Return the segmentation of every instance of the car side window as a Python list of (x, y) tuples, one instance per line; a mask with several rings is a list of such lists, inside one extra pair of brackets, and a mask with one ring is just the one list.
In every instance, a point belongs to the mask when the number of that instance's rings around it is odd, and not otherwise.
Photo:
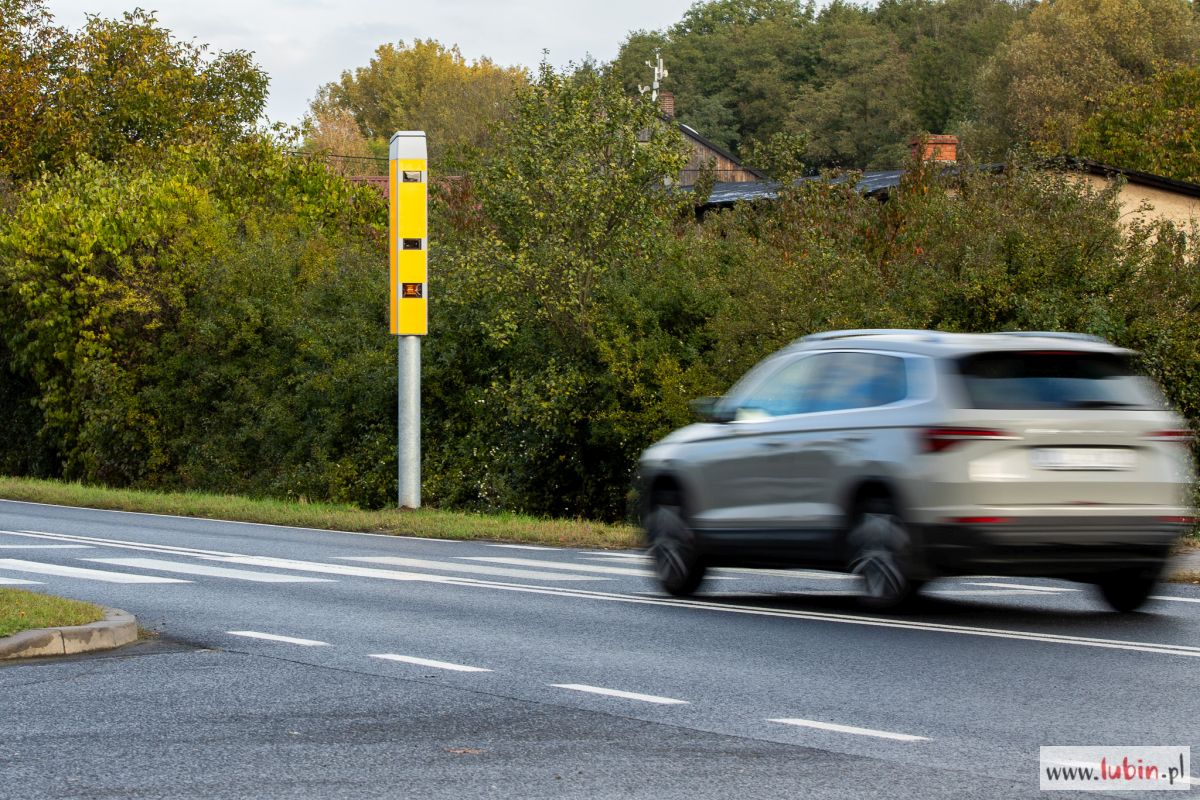
[(827, 411), (874, 407), (900, 401), (908, 395), (908, 384), (904, 358), (876, 353), (852, 352), (832, 353), (833, 361), (830, 368), (823, 373), (823, 381), (812, 390), (810, 411)]
[(800, 358), (771, 373), (736, 399), (737, 419), (783, 416), (800, 413), (810, 410), (814, 390), (824, 379), (823, 374), (829, 370), (833, 354), (816, 354)]
[(897, 402), (909, 395), (905, 360), (900, 357), (875, 353), (835, 352), (815, 354), (798, 359), (770, 373), (735, 399), (738, 419), (749, 420), (805, 413), (873, 407)]

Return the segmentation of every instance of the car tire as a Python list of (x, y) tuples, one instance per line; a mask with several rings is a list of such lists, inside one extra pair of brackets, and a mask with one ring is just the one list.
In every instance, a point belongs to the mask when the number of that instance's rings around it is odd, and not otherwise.
[(1143, 605), (1150, 596), (1158, 582), (1159, 574), (1158, 570), (1134, 569), (1127, 569), (1111, 573), (1094, 580), (1103, 599), (1113, 610), (1124, 613), (1135, 611)]
[(675, 506), (659, 506), (650, 513), (645, 524), (649, 540), (649, 549), (653, 562), (656, 576), (663, 589), (672, 596), (683, 597), (693, 594), (703, 581), (706, 569), (695, 535), (683, 517), (681, 508)]
[(912, 541), (904, 523), (889, 501), (874, 497), (862, 506), (847, 537), (847, 543), (850, 554), (849, 571), (863, 579), (863, 590), (860, 596), (860, 605), (873, 610), (892, 610), (902, 607), (911, 601), (919, 585), (912, 577), (911, 561)]

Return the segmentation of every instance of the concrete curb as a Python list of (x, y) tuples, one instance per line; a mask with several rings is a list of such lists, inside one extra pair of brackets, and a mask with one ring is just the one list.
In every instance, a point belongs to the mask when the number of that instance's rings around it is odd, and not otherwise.
[(67, 655), (110, 649), (135, 641), (138, 636), (136, 617), (120, 609), (105, 609), (105, 619), (87, 625), (29, 630), (0, 639), (0, 660), (48, 656)]
[(1171, 581), (1184, 574), (1192, 575), (1200, 573), (1200, 549), (1192, 548), (1175, 554), (1170, 562), (1167, 574), (1167, 580)]

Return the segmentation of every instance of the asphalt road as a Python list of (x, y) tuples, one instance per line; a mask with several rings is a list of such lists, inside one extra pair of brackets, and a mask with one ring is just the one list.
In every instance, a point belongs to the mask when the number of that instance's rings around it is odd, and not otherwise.
[(0, 585), (19, 585), (127, 609), (158, 637), (106, 655), (0, 665), (0, 798), (401, 798), (897, 798), (1048, 797), (1037, 788), (1040, 745), (1187, 745), (1200, 749), (1200, 590), (1166, 585), (1142, 614), (1114, 615), (1083, 585), (1035, 579), (975, 578), (932, 583), (917, 609), (901, 616), (872, 615), (856, 608), (850, 579), (824, 573), (718, 571), (694, 601), (667, 598), (650, 581), (641, 555), (387, 537), (4, 502), (0, 504)]

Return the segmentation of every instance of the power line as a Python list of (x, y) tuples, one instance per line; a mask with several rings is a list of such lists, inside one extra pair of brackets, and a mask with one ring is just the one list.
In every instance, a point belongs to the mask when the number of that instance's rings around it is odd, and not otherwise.
[(366, 156), (346, 155), (332, 153), (301, 151), (288, 150), (284, 152), (290, 155), (318, 158), (332, 158), (352, 160), (363, 160), (388, 163), (389, 159), (381, 157)]

